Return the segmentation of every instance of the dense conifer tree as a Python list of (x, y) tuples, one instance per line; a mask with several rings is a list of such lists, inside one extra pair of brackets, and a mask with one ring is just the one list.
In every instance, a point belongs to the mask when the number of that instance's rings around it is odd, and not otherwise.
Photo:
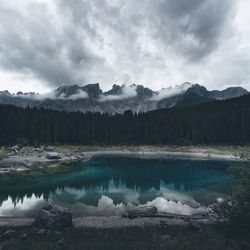
[(95, 113), (86, 113), (74, 112), (70, 113), (41, 109), (31, 108), (23, 109), (12, 106), (4, 105), (0, 105), (0, 144), (7, 145), (18, 143), (39, 144), (39, 143), (54, 144), (58, 143), (65, 144), (87, 144), (92, 145), (99, 144), (103, 145), (120, 144), (210, 144), (246, 144), (250, 143), (250, 94), (242, 97), (223, 101), (214, 102), (186, 108), (158, 110), (145, 113), (134, 114), (130, 111), (114, 115)]

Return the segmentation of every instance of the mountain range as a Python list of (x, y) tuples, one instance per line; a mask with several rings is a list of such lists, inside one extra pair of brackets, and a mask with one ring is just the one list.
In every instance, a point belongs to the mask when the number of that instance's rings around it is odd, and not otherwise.
[(75, 85), (64, 85), (46, 94), (28, 93), (19, 92), (15, 94), (12, 94), (7, 91), (0, 91), (0, 104), (8, 104), (24, 108), (29, 107), (33, 107), (72, 112), (70, 111), (112, 113), (110, 114), (121, 113), (127, 110), (131, 110), (134, 112), (145, 112), (153, 110), (168, 108), (178, 108), (196, 105), (202, 103), (206, 103), (218, 100), (224, 100), (241, 96), (249, 93), (247, 90), (241, 87), (231, 87), (221, 91), (217, 90), (209, 91), (203, 86), (186, 82), (181, 85), (178, 85), (174, 87), (164, 88), (158, 91), (154, 91), (142, 85), (118, 85), (114, 84), (111, 89), (105, 92), (101, 89), (98, 83), (94, 84), (88, 84), (83, 86)]

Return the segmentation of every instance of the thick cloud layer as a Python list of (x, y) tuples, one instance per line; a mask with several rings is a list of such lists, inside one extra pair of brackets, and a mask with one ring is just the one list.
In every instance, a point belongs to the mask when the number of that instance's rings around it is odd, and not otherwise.
[(111, 101), (123, 100), (128, 98), (135, 97), (137, 96), (136, 87), (137, 86), (128, 86), (124, 85), (123, 87), (122, 85), (121, 93), (116, 95), (108, 94), (110, 95), (102, 95), (99, 100), (100, 102)]
[[(242, 17), (248, 0), (240, 0), (238, 5), (235, 0), (165, 0), (145, 0), (141, 1), (127, 0), (73, 0), (18, 0), (14, 1), (2, 0), (0, 7), (0, 73), (7, 75), (18, 75), (23, 79), (18, 81), (21, 91), (26, 79), (32, 79), (42, 85), (51, 88), (64, 84), (100, 82), (104, 88), (108, 88), (114, 83), (141, 83), (156, 89), (186, 81), (203, 83), (209, 87), (223, 88), (227, 85), (248, 83), (250, 76), (246, 73), (250, 64), (250, 56), (247, 43), (249, 37), (242, 36), (246, 29), (246, 17)], [(1, 89), (8, 88), (8, 84), (1, 81), (0, 85)]]
[(47, 93), (42, 94), (32, 93), (28, 93), (24, 94), (22, 93), (18, 93), (15, 95), (13, 96), (16, 96), (27, 99), (40, 100), (50, 99), (55, 100), (55, 99), (60, 100), (71, 100), (84, 99), (89, 97), (87, 93), (85, 91), (81, 90), (80, 90), (76, 93), (69, 96), (66, 96), (64, 93), (58, 94), (57, 90), (53, 90)]

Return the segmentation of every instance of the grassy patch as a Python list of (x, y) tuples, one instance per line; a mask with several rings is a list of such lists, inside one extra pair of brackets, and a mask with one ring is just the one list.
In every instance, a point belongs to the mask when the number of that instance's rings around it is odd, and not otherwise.
[[(88, 249), (106, 250), (141, 249), (145, 250), (158, 249), (166, 249), (183, 250), (190, 249), (194, 250), (227, 249), (248, 249), (249, 245), (249, 242), (233, 239), (232, 237), (228, 238), (221, 232), (211, 226), (204, 226), (198, 230), (192, 227), (170, 226), (163, 227), (159, 226), (149, 226), (144, 228), (138, 227), (134, 227), (119, 229), (78, 229), (74, 228), (60, 233), (51, 231), (41, 235), (37, 234), (37, 229), (35, 230), (29, 227), (16, 229), (16, 234), (10, 239), (6, 241), (6, 249), (30, 250), (47, 249), (47, 250), (56, 249), (55, 246), (59, 241), (63, 242), (64, 248), (59, 249), (89, 250)], [(26, 238), (22, 239), (24, 233), (28, 234)]]
[(4, 180), (15, 178), (25, 179), (26, 180), (35, 178), (40, 177), (47, 177), (55, 175), (63, 175), (77, 171), (79, 169), (75, 166), (70, 165), (72, 164), (67, 163), (63, 162), (65, 163), (55, 163), (47, 165), (43, 165), (40, 169), (38, 165), (36, 169), (33, 169), (29, 171), (24, 171), (16, 173), (7, 174), (3, 175), (0, 175), (0, 180), (6, 179)]
[(0, 147), (0, 160), (4, 158), (8, 155), (8, 151), (7, 148), (3, 147)]

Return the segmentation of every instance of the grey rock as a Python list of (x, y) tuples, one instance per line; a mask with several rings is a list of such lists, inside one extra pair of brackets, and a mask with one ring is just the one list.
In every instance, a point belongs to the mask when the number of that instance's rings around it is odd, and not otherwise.
[(57, 160), (62, 158), (62, 157), (59, 153), (55, 152), (51, 152), (47, 154), (47, 158), (51, 160)]
[(14, 153), (18, 153), (18, 152), (22, 147), (20, 145), (16, 145), (10, 148), (10, 150)]
[(36, 218), (35, 223), (39, 226), (37, 227), (53, 230), (53, 229), (58, 230), (62, 230), (68, 228), (72, 226), (72, 215), (68, 209), (67, 208), (63, 208), (59, 206), (55, 206), (50, 204), (46, 204)]
[(51, 146), (46, 146), (48, 147), (43, 147), (43, 150), (50, 151), (51, 152), (55, 150), (55, 147)]
[(20, 150), (21, 148), (21, 146), (20, 145), (16, 145), (10, 148), (12, 150)]

